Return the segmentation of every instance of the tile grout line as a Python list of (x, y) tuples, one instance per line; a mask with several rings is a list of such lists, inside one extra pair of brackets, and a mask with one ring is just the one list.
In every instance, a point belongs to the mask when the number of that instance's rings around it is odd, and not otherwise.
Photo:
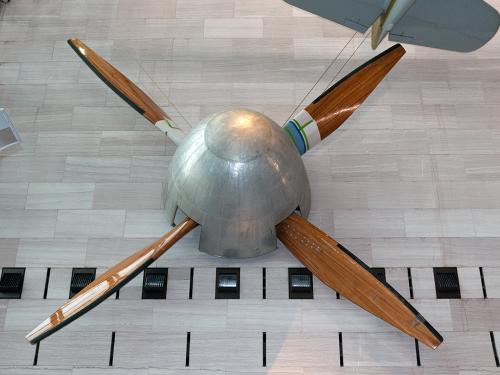
[(483, 294), (483, 298), (485, 299), (489, 298), (487, 296), (487, 292), (485, 282), (483, 270), (483, 267), (479, 267), (481, 282)]
[(191, 267), (190, 270), (190, 276), (189, 293), (189, 299), (191, 300), (193, 296), (193, 287), (194, 271), (194, 267)]
[(408, 278), (409, 288), (410, 295), (410, 299), (414, 299), (413, 286), (412, 278), (411, 269), (409, 266), (407, 269)]
[(109, 360), (109, 366), (113, 366), (114, 355), (115, 339), (116, 333), (117, 332), (113, 331), (111, 337), (110, 355)]
[(344, 362), (343, 349), (343, 345), (342, 332), (340, 332), (338, 333), (339, 343), (339, 353), (340, 367), (344, 367)]
[(35, 352), (33, 364), (33, 366), (37, 366), (38, 364), (38, 358), (39, 352), (40, 342), (37, 342)]
[(263, 367), (267, 367), (267, 333), (265, 332), (262, 333), (263, 345)]
[(416, 356), (417, 366), (420, 367), (421, 367), (421, 361), (420, 354), (419, 343), (417, 339), (415, 339), (415, 346)]
[(263, 285), (262, 294), (262, 298), (265, 299), (266, 299), (266, 269), (264, 266), (262, 269), (262, 281)]
[(43, 297), (43, 299), (47, 299), (48, 290), (50, 275), (51, 271), (51, 267), (48, 267), (47, 269), (45, 283)]
[(494, 334), (494, 332), (492, 331), (490, 331), (490, 338), (492, 346), (492, 348), (495, 360), (496, 367), (500, 367), (500, 361), (498, 355)]
[(191, 336), (191, 332), (187, 332), (186, 343), (186, 352), (185, 363), (185, 367), (189, 367), (190, 353), (190, 346)]

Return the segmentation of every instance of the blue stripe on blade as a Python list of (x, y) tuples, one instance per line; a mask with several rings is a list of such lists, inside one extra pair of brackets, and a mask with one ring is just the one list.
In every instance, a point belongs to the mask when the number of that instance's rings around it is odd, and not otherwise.
[(301, 155), (305, 154), (307, 150), (306, 144), (304, 139), (303, 136), (295, 123), (291, 120), (286, 124), (284, 128), (285, 130), (291, 138), (298, 150)]

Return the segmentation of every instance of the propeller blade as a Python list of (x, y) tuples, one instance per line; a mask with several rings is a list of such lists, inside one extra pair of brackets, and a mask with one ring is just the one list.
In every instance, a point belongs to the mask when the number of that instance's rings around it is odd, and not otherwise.
[(293, 214), (276, 227), (278, 237), (305, 266), (324, 283), (357, 305), (432, 348), (436, 348), (443, 340), (441, 336), (403, 297), (388, 284), (379, 280), (370, 270), (368, 266), (328, 235), (297, 214)]
[(69, 39), (68, 43), (71, 47), (78, 55), (100, 79), (134, 109), (169, 136), (174, 143), (179, 144), (184, 135), (181, 129), (174, 126), (174, 124), (167, 114), (146, 94), (124, 75), (86, 45), (78, 39)]
[(152, 244), (137, 252), (111, 268), (65, 303), (54, 313), (26, 336), (26, 338), (31, 344), (35, 344), (68, 324), (90, 310), (103, 301), (117, 290), (123, 286), (162, 255), (179, 240), (199, 224), (188, 218), (185, 220)]
[(303, 154), (324, 139), (342, 125), (364, 101), (406, 52), (401, 45), (397, 44), (383, 52), (359, 67), (337, 82), (282, 127), (288, 133), (300, 153)]

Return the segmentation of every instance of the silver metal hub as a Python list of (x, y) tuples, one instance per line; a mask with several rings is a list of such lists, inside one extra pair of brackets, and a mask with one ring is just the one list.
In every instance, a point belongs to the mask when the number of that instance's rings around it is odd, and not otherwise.
[(168, 219), (172, 224), (178, 208), (201, 225), (200, 250), (213, 255), (235, 258), (253, 257), (267, 253), (276, 248), (275, 226), (299, 207), (303, 216), (307, 216), (310, 208), (310, 189), (302, 159), (290, 139), (274, 121), (257, 112), (240, 109), (213, 114), (201, 122), (186, 138), (178, 148), (170, 165), (164, 196), (164, 203)]

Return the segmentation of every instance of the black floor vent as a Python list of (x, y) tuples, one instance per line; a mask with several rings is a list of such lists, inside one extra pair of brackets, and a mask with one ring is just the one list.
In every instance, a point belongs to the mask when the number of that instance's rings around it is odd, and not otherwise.
[(25, 268), (3, 268), (0, 279), (0, 299), (20, 299), (21, 297), (23, 286), (25, 272)]
[(386, 282), (386, 277), (385, 268), (371, 268), (371, 271), (380, 281), (385, 282)]
[(240, 299), (240, 268), (216, 268), (216, 276), (215, 299)]
[(142, 294), (142, 299), (166, 299), (167, 289), (168, 272), (168, 268), (147, 268), (144, 272)]
[(434, 268), (434, 276), (436, 292), (437, 299), (448, 299), (461, 298), (460, 290), (459, 281), (458, 275), (456, 267), (442, 267), (438, 268)]
[(72, 271), (72, 275), (70, 289), (69, 298), (71, 298), (83, 289), (89, 284), (95, 280), (96, 268), (74, 268)]
[(289, 286), (289, 299), (313, 299), (313, 278), (311, 273), (308, 269), (304, 268), (289, 268), (288, 272)]

